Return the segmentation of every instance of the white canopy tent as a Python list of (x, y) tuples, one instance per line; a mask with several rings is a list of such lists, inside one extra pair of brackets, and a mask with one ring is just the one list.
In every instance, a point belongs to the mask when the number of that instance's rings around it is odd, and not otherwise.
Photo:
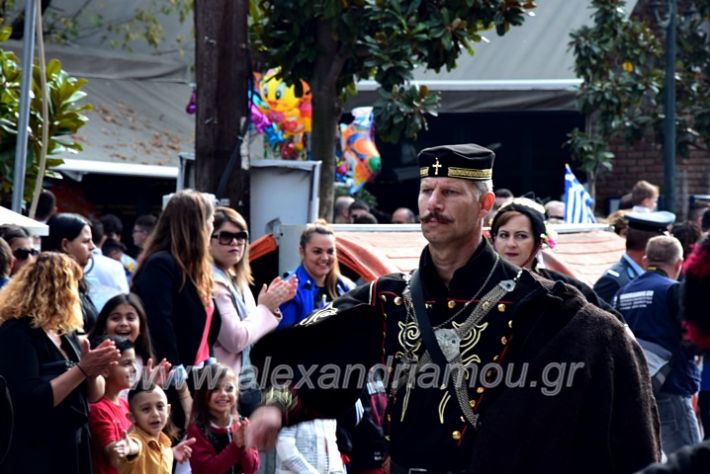
[(0, 225), (7, 224), (11, 224), (20, 226), (28, 230), (33, 236), (47, 236), (49, 233), (49, 227), (45, 224), (8, 209), (4, 207), (0, 206)]

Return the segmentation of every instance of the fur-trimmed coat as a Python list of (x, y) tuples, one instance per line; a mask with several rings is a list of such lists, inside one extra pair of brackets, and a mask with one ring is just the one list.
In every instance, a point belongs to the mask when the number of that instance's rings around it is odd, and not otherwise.
[[(472, 364), (467, 385), (469, 403), (480, 420), (475, 427), (467, 422), (452, 391), (425, 370), (415, 373), (409, 390), (406, 383), (391, 391), (385, 425), (392, 459), (398, 466), (444, 471), (462, 470), (474, 473), (633, 473), (660, 458), (658, 417), (642, 352), (633, 337), (615, 317), (588, 303), (577, 290), (560, 282), (552, 283), (522, 270), (515, 289), (493, 304), (490, 312), (460, 341), (461, 359)], [(359, 394), (357, 368), (383, 364), (392, 368), (386, 381), (389, 388), (406, 362), (420, 359), (425, 349), (417, 325), (403, 296), (410, 275), (393, 274), (359, 287), (311, 315), (295, 328), (268, 336), (254, 348), (253, 361), (264, 366), (264, 378), (280, 372), (281, 380), (261, 380), (283, 382), (283, 363), (293, 367), (296, 383), (290, 389), (298, 401), (288, 414), (288, 424), (315, 417), (333, 417), (351, 406)], [(499, 258), (484, 240), (466, 265), (456, 271), (447, 288), (438, 277), (427, 248), (423, 252), (419, 266), (427, 312), (433, 328), (461, 325), (475, 305), (464, 307), (467, 302), (478, 303), (499, 281), (515, 279), (520, 270)]]

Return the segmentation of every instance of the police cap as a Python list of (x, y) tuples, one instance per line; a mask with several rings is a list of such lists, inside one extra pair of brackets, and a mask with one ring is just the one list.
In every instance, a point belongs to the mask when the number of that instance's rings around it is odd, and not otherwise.
[(669, 226), (674, 223), (676, 217), (674, 213), (666, 211), (644, 212), (630, 212), (632, 211), (624, 213), (624, 219), (628, 221), (629, 228), (649, 232), (656, 232), (660, 234), (666, 232)]
[(430, 177), (447, 177), (474, 180), (492, 180), (492, 170), (495, 153), (487, 148), (474, 144), (460, 144), (458, 145), (446, 145), (423, 149), (418, 156), (421, 178)]

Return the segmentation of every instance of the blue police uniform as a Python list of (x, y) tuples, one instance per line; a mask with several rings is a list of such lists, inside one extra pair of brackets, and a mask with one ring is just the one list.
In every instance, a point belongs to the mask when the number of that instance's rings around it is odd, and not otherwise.
[[(644, 273), (643, 269), (630, 258), (628, 254), (624, 254), (621, 259), (606, 271), (595, 284), (593, 288), (598, 296), (613, 306), (613, 297), (618, 291), (631, 281), (637, 278)], [(670, 225), (675, 221), (675, 214), (665, 211), (658, 211), (656, 212), (628, 212), (624, 215), (624, 219), (628, 222), (629, 228), (629, 232), (635, 231), (639, 231), (661, 235), (665, 233)]]
[(621, 259), (609, 268), (595, 284), (593, 288), (594, 292), (602, 299), (613, 306), (613, 301), (614, 295), (631, 281), (643, 274), (643, 270), (625, 254)]

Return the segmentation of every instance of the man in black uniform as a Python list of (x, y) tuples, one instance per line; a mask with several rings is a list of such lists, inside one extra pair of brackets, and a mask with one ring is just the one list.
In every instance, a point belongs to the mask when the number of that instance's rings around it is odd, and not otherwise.
[(390, 274), (355, 289), (307, 318), (297, 327), (267, 336), (252, 351), (252, 360), (263, 367), (262, 380), (274, 384), (294, 382), (266, 392), (263, 406), (252, 415), (247, 433), (247, 444), (262, 448), (272, 444), (281, 426), (316, 417), (331, 417), (351, 407), (360, 392), (358, 368), (382, 364), (389, 395), (385, 431), (390, 442), (390, 473), (529, 473), (632, 473), (659, 458), (658, 422), (642, 351), (615, 317), (586, 302), (576, 288), (542, 279), (501, 260), (482, 236), (482, 223), (494, 203), (491, 178), (494, 153), (478, 145), (454, 145), (423, 149), (419, 155), (421, 181), (418, 202), (423, 234), (429, 243), (414, 274)]
[(608, 303), (613, 305), (614, 295), (624, 286), (644, 273), (642, 262), (647, 242), (653, 237), (665, 234), (670, 226), (675, 220), (675, 214), (665, 211), (643, 213), (629, 212), (625, 213), (624, 218), (628, 223), (628, 230), (626, 236), (626, 253), (598, 279), (593, 288), (597, 295)]

